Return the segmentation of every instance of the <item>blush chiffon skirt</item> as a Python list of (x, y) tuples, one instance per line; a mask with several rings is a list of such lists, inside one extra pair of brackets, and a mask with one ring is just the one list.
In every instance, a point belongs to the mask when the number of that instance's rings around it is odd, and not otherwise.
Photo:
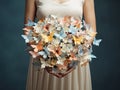
[(26, 90), (92, 90), (91, 77), (89, 64), (88, 62), (85, 66), (81, 66), (80, 64), (71, 72), (65, 76), (61, 78), (57, 78), (57, 77), (50, 74), (45, 70), (44, 69), (38, 70), (38, 68), (32, 64), (34, 59), (31, 56), (30, 59), (27, 75), (26, 86)]

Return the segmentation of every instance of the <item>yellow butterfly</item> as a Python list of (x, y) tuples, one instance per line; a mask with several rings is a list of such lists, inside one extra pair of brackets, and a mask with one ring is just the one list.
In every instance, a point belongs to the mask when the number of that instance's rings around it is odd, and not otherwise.
[(78, 37), (74, 36), (73, 35), (73, 39), (75, 44), (79, 44), (83, 43), (83, 38), (84, 40), (83, 36)]
[(41, 34), (43, 41), (48, 42), (52, 41), (53, 39), (54, 32), (51, 32), (49, 36), (42, 34)]

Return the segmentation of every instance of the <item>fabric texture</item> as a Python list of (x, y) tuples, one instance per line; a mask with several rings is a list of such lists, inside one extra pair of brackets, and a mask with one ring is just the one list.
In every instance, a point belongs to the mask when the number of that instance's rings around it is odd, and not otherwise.
[[(33, 66), (33, 64), (32, 64), (34, 59), (30, 56), (30, 63), (29, 63), (27, 79), (26, 84), (26, 90), (92, 90), (91, 78), (90, 71), (89, 63), (88, 63), (84, 66), (78, 65), (75, 70), (74, 70), (64, 77), (62, 78), (57, 78), (57, 77), (50, 74), (45, 70), (44, 69), (40, 69), (37, 67)], [(71, 15), (72, 16), (80, 16), (82, 19), (83, 9), (83, 5), (84, 1), (82, 0), (63, 0), (66, 1), (61, 3), (57, 2), (60, 0), (36, 0), (37, 11), (36, 12), (36, 17), (39, 19), (50, 14), (53, 14), (59, 16)]]

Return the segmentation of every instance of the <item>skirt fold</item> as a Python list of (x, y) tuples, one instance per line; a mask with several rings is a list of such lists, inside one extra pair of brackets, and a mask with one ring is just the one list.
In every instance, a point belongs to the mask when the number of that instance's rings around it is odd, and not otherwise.
[(57, 78), (57, 77), (50, 74), (45, 70), (43, 69), (41, 69), (37, 67), (32, 64), (34, 59), (31, 56), (29, 65), (28, 70), (28, 72), (26, 84), (26, 90), (92, 90), (91, 77), (90, 72), (89, 63), (86, 64), (86, 66), (82, 66), (79, 64), (76, 68), (76, 69), (69, 73), (69, 74), (62, 78)]

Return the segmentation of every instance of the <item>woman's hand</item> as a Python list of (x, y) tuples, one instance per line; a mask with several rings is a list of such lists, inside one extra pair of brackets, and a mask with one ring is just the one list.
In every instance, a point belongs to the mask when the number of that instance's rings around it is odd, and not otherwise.
[(47, 72), (59, 78), (61, 78), (65, 76), (69, 73), (75, 69), (76, 68), (70, 68), (66, 71), (68, 72), (62, 73), (56, 73), (52, 72), (51, 68), (48, 67), (44, 68), (48, 71)]
[(58, 73), (53, 73), (51, 68), (49, 67), (45, 67), (45, 70), (49, 73), (59, 78), (63, 77), (61, 76), (63, 75), (59, 75)]

